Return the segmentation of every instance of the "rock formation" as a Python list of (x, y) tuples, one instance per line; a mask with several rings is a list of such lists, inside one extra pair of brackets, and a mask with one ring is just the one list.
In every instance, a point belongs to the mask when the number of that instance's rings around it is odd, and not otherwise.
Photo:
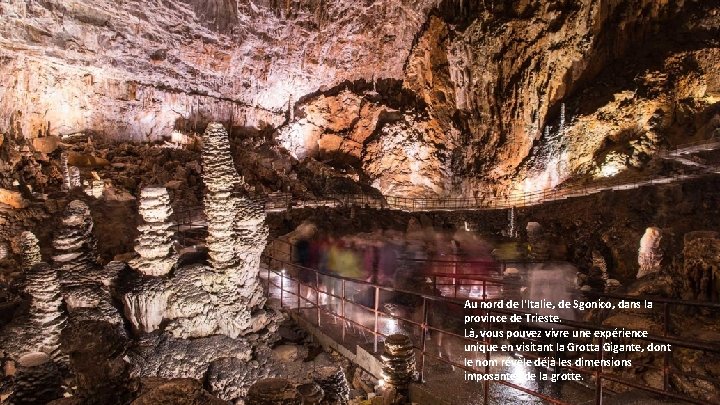
[(59, 349), (60, 334), (65, 324), (66, 316), (62, 308), (62, 299), (57, 272), (46, 263), (38, 263), (25, 271), (25, 291), (31, 298), (30, 306), (27, 318), (19, 318), (4, 331), (0, 346), (16, 359), (24, 353), (29, 352), (42, 352), (52, 357), (55, 361), (64, 362), (63, 356)]
[(220, 124), (210, 124), (203, 139), (203, 177), (206, 183), (205, 210), (208, 223), (208, 245), (211, 267), (193, 266), (179, 269), (161, 296), (156, 289), (152, 295), (167, 298), (167, 304), (164, 316), (169, 320), (166, 330), (181, 338), (201, 337), (220, 333), (234, 338), (249, 333), (256, 332), (266, 326), (269, 320), (265, 311), (259, 308), (265, 303), (258, 276), (260, 255), (266, 243), (267, 229), (263, 223), (265, 214), (257, 202), (237, 196), (240, 180), (235, 170), (229, 147), (228, 134)]
[(207, 244), (212, 267), (218, 272), (237, 269), (240, 260), (235, 249), (237, 235), (235, 229), (237, 202), (235, 195), (240, 182), (230, 151), (230, 146), (227, 132), (221, 124), (209, 124), (203, 138), (203, 179), (206, 189), (204, 200), (204, 207), (208, 223), (208, 233)]
[[(249, 385), (258, 378), (267, 376), (268, 370), (265, 366), (246, 367), (255, 349), (243, 338), (251, 334), (255, 343), (262, 346), (277, 328), (276, 319), (278, 315), (262, 308), (265, 300), (258, 276), (260, 259), (268, 234), (263, 206), (256, 201), (239, 195), (240, 180), (230, 155), (228, 135), (220, 124), (210, 124), (203, 139), (203, 175), (206, 187), (205, 209), (208, 225), (208, 245), (211, 265), (193, 265), (181, 267), (169, 274), (138, 278), (123, 297), (126, 316), (143, 339), (138, 355), (132, 359), (135, 376), (149, 376), (202, 378), (211, 370), (213, 390), (227, 400), (244, 396)], [(141, 210), (144, 218), (163, 223), (169, 214), (165, 190), (158, 189), (146, 190), (142, 193)], [(151, 251), (167, 254), (167, 245), (157, 244), (165, 246)], [(164, 326), (161, 334), (146, 334), (159, 329)], [(141, 229), (140, 242), (146, 232)]]
[[(412, 341), (408, 336), (400, 334), (394, 334), (387, 337), (384, 343), (384, 350), (381, 356), (382, 362), (382, 374), (388, 389), (395, 391), (396, 395), (407, 395), (407, 391), (410, 383), (416, 380), (417, 377), (415, 355)], [(397, 401), (397, 403), (401, 403), (405, 401)]]
[(82, 184), (81, 177), (79, 168), (75, 166), (71, 166), (68, 168), (69, 178), (69, 189), (81, 188)]
[(684, 273), (685, 291), (682, 298), (716, 302), (720, 301), (720, 237), (717, 232), (690, 232), (684, 236), (684, 248), (683, 252), (684, 258)]
[(324, 400), (330, 403), (346, 404), (350, 397), (350, 390), (343, 368), (338, 366), (326, 366), (315, 370), (312, 376), (314, 381), (321, 387), (324, 392)]
[(20, 405), (28, 405), (46, 403), (62, 397), (62, 376), (56, 364), (44, 353), (35, 352), (26, 354), (19, 359), (13, 394), (9, 397), (9, 403)]
[(83, 202), (79, 200), (73, 200), (67, 205), (59, 228), (53, 241), (54, 252), (53, 261), (55, 268), (59, 271), (63, 297), (68, 309), (73, 317), (77, 317), (96, 320), (103, 320), (119, 326), (123, 325), (123, 321), (113, 304), (110, 296), (109, 287), (119, 268), (117, 262), (111, 262), (104, 269), (96, 263), (96, 243), (93, 233), (93, 222), (89, 207)]
[(66, 152), (62, 152), (60, 158), (60, 169), (63, 181), (62, 185), (62, 189), (68, 191), (72, 188), (71, 185), (70, 175), (68, 163), (68, 156)]
[(20, 244), (22, 259), (22, 268), (26, 271), (42, 261), (42, 259), (39, 244), (37, 237), (30, 231), (24, 231), (20, 236)]
[(662, 258), (661, 244), (662, 232), (659, 228), (653, 227), (646, 228), (646, 230), (641, 239), (638, 254), (638, 258), (639, 270), (637, 274), (637, 278), (640, 278), (646, 275), (660, 271)]
[(93, 224), (89, 207), (83, 202), (79, 200), (73, 200), (67, 206), (64, 212), (59, 229), (53, 241), (54, 252), (53, 263), (59, 271), (74, 273), (80, 275), (92, 268), (95, 262), (95, 239), (93, 235)]
[(136, 240), (135, 250), (140, 257), (133, 260), (130, 265), (144, 275), (153, 276), (161, 276), (169, 273), (177, 261), (178, 256), (172, 252), (173, 248), (174, 225), (170, 220), (172, 213), (169, 194), (164, 187), (148, 187), (141, 190), (139, 210), (144, 222), (137, 228), (140, 234)]
[(65, 315), (62, 309), (62, 299), (57, 272), (50, 266), (44, 263), (36, 265), (26, 273), (26, 292), (32, 297), (30, 311), (30, 321), (36, 325), (39, 333), (43, 340), (41, 347), (36, 347), (35, 350), (44, 352), (56, 359), (59, 346), (59, 339), (60, 333), (65, 323)]

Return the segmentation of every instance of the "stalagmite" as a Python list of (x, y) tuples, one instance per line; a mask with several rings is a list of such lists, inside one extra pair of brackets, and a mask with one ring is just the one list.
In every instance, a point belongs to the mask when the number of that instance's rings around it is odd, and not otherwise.
[(55, 399), (62, 397), (62, 376), (58, 368), (46, 354), (37, 352), (26, 354), (19, 359), (14, 391), (7, 402), (18, 405), (47, 403)]
[(204, 205), (208, 223), (208, 235), (207, 242), (211, 265), (218, 272), (236, 268), (239, 264), (239, 259), (234, 248), (237, 236), (234, 229), (236, 209), (234, 192), (239, 185), (240, 181), (231, 156), (228, 135), (223, 126), (215, 123), (208, 126), (203, 138), (203, 151), (202, 155), (203, 167), (203, 181), (207, 190), (204, 199)]
[(2, 331), (2, 339), (0, 339), (0, 347), (13, 358), (18, 358), (23, 354), (29, 352), (42, 352), (58, 362), (63, 363), (67, 360), (60, 351), (60, 334), (66, 322), (66, 317), (62, 307), (62, 300), (57, 273), (50, 265), (40, 262), (25, 271), (25, 293), (31, 297), (30, 305), (27, 316), (19, 318)]
[(350, 394), (350, 389), (344, 372), (342, 368), (337, 366), (326, 366), (315, 370), (312, 376), (313, 380), (320, 386), (324, 393), (324, 400), (329, 403), (345, 404), (349, 400)]
[(26, 293), (32, 297), (30, 312), (30, 321), (37, 329), (40, 341), (34, 350), (41, 351), (55, 358), (59, 358), (59, 337), (66, 320), (65, 314), (62, 310), (62, 299), (57, 272), (50, 266), (44, 263), (36, 265), (26, 273)]
[(95, 252), (96, 242), (94, 236), (92, 235), (93, 225), (89, 207), (83, 202), (79, 200), (74, 200), (69, 203), (64, 212), (60, 228), (52, 243), (55, 250), (53, 257), (53, 262), (59, 271), (78, 272), (82, 272), (88, 270), (95, 262)]
[(89, 207), (83, 201), (75, 200), (69, 203), (64, 212), (60, 227), (53, 241), (54, 252), (53, 259), (54, 266), (60, 273), (60, 281), (62, 294), (68, 309), (73, 316), (86, 319), (102, 320), (118, 325), (122, 325), (123, 321), (117, 310), (113, 305), (109, 290), (110, 278), (114, 278), (117, 268), (113, 265), (109, 265), (105, 268), (100, 267), (96, 261), (96, 241), (93, 235), (93, 222)]
[(383, 364), (382, 370), (385, 383), (390, 387), (395, 389), (397, 393), (402, 393), (406, 391), (410, 383), (416, 379), (416, 366), (414, 349), (411, 339), (407, 336), (400, 334), (394, 334), (387, 337), (384, 344), (384, 351), (381, 357)]
[(70, 175), (68, 164), (68, 157), (67, 153), (63, 152), (60, 158), (60, 167), (61, 173), (63, 180), (62, 188), (65, 192), (71, 189)]
[[(206, 187), (204, 203), (208, 226), (207, 242), (211, 266), (197, 265), (188, 266), (177, 269), (171, 278), (162, 278), (140, 281), (124, 298), (125, 312), (135, 328), (143, 332), (150, 332), (157, 329), (162, 321), (167, 321), (165, 330), (177, 338), (197, 338), (220, 334), (234, 338), (259, 331), (271, 322), (271, 315), (261, 308), (265, 301), (258, 275), (261, 254), (264, 249), (268, 233), (263, 206), (255, 200), (243, 197), (238, 194), (242, 182), (235, 169), (230, 152), (228, 134), (220, 124), (209, 124), (203, 139), (203, 177)], [(162, 205), (148, 203), (148, 216), (162, 216), (169, 213)], [(164, 246), (159, 251), (166, 253), (168, 248)]]
[(177, 261), (177, 255), (172, 252), (173, 247), (174, 225), (170, 220), (172, 213), (169, 194), (164, 187), (149, 187), (141, 190), (139, 211), (145, 222), (138, 227), (140, 234), (136, 241), (135, 250), (140, 257), (130, 262), (131, 266), (143, 274), (150, 276), (161, 276), (169, 273)]
[(661, 238), (662, 234), (660, 229), (655, 227), (648, 227), (640, 241), (640, 247), (638, 253), (638, 258), (639, 270), (637, 274), (637, 278), (640, 278), (646, 275), (657, 272), (659, 272), (662, 259), (662, 254), (660, 246)]
[(81, 179), (80, 170), (79, 168), (74, 166), (70, 166), (68, 169), (69, 177), (69, 187), (71, 190), (73, 189), (82, 187), (82, 183)]
[(36, 264), (42, 261), (38, 239), (32, 232), (24, 231), (20, 236), (20, 243), (22, 258), (22, 268), (26, 271)]

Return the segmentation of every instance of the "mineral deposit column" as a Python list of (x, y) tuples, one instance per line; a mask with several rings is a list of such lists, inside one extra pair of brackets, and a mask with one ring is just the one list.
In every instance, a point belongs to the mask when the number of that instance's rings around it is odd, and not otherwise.
[(235, 230), (236, 204), (235, 190), (240, 184), (239, 177), (234, 165), (230, 149), (228, 135), (223, 126), (217, 123), (210, 123), (203, 137), (203, 150), (202, 154), (203, 172), (203, 179), (206, 189), (204, 200), (204, 208), (208, 224), (208, 233), (207, 244), (211, 266), (218, 272), (225, 272), (237, 269), (240, 265), (240, 259), (236, 253), (235, 246), (238, 242)]
[(264, 249), (268, 235), (264, 207), (256, 200), (241, 196), (238, 192), (242, 184), (233, 162), (227, 133), (221, 124), (209, 124), (204, 136), (203, 158), (203, 180), (206, 186), (204, 202), (208, 225), (208, 237), (207, 242), (211, 264), (215, 271), (224, 273), (230, 283), (238, 289), (239, 294), (248, 300), (248, 305), (252, 308), (263, 305), (263, 295), (258, 275), (260, 255)]

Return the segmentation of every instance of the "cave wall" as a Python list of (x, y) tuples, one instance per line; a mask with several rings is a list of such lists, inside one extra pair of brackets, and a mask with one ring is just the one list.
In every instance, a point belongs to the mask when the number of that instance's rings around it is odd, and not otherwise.
[[(259, 0), (250, 2), (231, 0), (136, 1), (84, 3), (70, 0), (12, 1), (0, 3), (0, 129), (19, 136), (63, 135), (81, 131), (97, 132), (113, 139), (144, 141), (161, 139), (175, 129), (200, 131), (209, 120), (226, 121), (236, 127), (277, 130), (277, 140), (297, 158), (311, 157), (361, 168), (369, 183), (387, 194), (425, 196), (544, 190), (573, 176), (598, 174), (609, 159), (621, 167), (641, 167), (661, 146), (717, 133), (720, 122), (718, 77), (720, 6), (699, 0), (467, 1), (453, 0), (393, 1)], [(567, 105), (567, 123), (559, 129), (560, 104)]]
[(57, 135), (88, 130), (102, 132), (115, 139), (152, 140), (168, 134), (178, 118), (193, 121), (198, 113), (216, 120), (232, 121), (239, 126), (279, 126), (292, 100), (343, 81), (374, 77), (399, 78), (415, 33), (423, 22), (430, 1), (415, 2), (293, 1), (268, 1), (238, 2), (231, 0), (169, 2), (160, 0), (144, 1), (105, 1), (87, 2), (51, 0), (37, 1), (13, 0), (0, 4), (0, 71), (0, 128), (10, 128), (28, 138), (47, 133)]

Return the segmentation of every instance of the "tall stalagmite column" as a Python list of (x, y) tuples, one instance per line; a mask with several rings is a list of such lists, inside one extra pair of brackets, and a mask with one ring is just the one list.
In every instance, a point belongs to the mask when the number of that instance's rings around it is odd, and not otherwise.
[(235, 192), (240, 183), (239, 177), (234, 165), (230, 150), (228, 134), (222, 125), (217, 123), (212, 123), (208, 127), (203, 137), (203, 150), (202, 154), (203, 172), (203, 179), (206, 189), (204, 200), (204, 208), (208, 223), (208, 234), (207, 243), (212, 267), (218, 272), (224, 272), (237, 269), (240, 260), (235, 249), (237, 238), (235, 227), (236, 209), (236, 201)]
[(241, 196), (238, 192), (242, 182), (235, 168), (230, 150), (228, 135), (221, 124), (213, 123), (208, 126), (203, 139), (203, 180), (206, 186), (204, 203), (208, 224), (208, 237), (207, 242), (212, 269), (219, 276), (214, 278), (205, 278), (214, 284), (213, 288), (225, 303), (231, 304), (226, 310), (234, 315), (221, 325), (222, 332), (232, 337), (242, 333), (246, 328), (255, 329), (266, 321), (252, 318), (254, 311), (264, 305), (264, 297), (259, 278), (260, 255), (264, 249), (268, 235), (264, 207), (258, 201)]
[(174, 224), (169, 220), (172, 213), (169, 194), (164, 187), (148, 187), (141, 190), (139, 211), (145, 222), (138, 227), (140, 234), (136, 241), (135, 251), (139, 254), (139, 258), (132, 261), (129, 265), (145, 275), (154, 276), (161, 276), (169, 273), (177, 262), (177, 256), (173, 254), (172, 249), (174, 232), (172, 228)]

